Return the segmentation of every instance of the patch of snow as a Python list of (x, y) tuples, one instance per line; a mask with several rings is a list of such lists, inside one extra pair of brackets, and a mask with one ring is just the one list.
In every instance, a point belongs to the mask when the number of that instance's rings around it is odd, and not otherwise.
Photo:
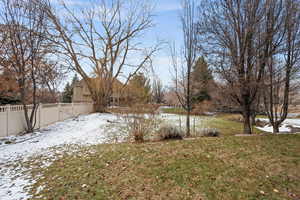
[[(258, 127), (256, 128), (266, 132), (273, 132), (273, 127), (271, 125), (267, 125), (263, 127)], [(287, 127), (287, 124), (283, 124), (279, 129), (279, 132), (290, 132), (290, 128)]]
[(23, 166), (19, 163), (23, 163), (31, 158), (31, 157), (43, 155), (49, 158), (47, 161), (43, 161), (43, 167), (49, 166), (56, 157), (55, 154), (61, 153), (51, 147), (57, 147), (65, 145), (75, 144), (80, 146), (84, 146), (109, 142), (109, 138), (105, 131), (104, 127), (110, 122), (107, 121), (113, 121), (117, 119), (116, 115), (94, 113), (96, 114), (83, 115), (76, 118), (66, 120), (62, 122), (58, 122), (43, 129), (37, 132), (23, 136), (5, 138), (5, 140), (13, 141), (13, 144), (2, 144), (0, 147), (0, 200), (18, 200), (31, 198), (26, 192), (24, 188), (34, 182), (34, 180), (30, 180), (26, 172), (28, 169), (20, 167), (16, 170), (16, 166)]
[[(289, 132), (292, 130), (287, 126), (292, 126), (298, 128), (300, 128), (300, 119), (287, 119), (281, 124), (283, 125), (279, 128), (279, 132)], [(273, 132), (273, 127), (271, 125), (267, 125), (263, 127), (256, 127), (259, 129), (266, 132)], [(259, 120), (264, 121), (270, 122), (269, 121), (269, 120), (265, 118), (259, 118)]]
[[(105, 114), (93, 113), (95, 114), (84, 115), (53, 124), (36, 132), (22, 136), (14, 136), (2, 139), (5, 141), (12, 141), (12, 144), (4, 144), (0, 145), (0, 200), (24, 200), (30, 198), (30, 196), (25, 189), (36, 181), (32, 180), (28, 171), (32, 168), (24, 167), (23, 162), (30, 161), (39, 156), (43, 158), (39, 167), (47, 167), (55, 160), (61, 157), (63, 153), (72, 153), (76, 152), (76, 147), (87, 146), (96, 144), (116, 142), (122, 142), (129, 135), (123, 134), (113, 135), (109, 134), (115, 129), (117, 130), (115, 123), (120, 125), (125, 122), (120, 120), (120, 116), (111, 114)], [(172, 114), (161, 114), (159, 117), (166, 122), (177, 126), (184, 127), (186, 118), (185, 116)], [(194, 120), (198, 124), (202, 119), (202, 117), (191, 116), (191, 124)], [(39, 190), (43, 190), (42, 186)]]

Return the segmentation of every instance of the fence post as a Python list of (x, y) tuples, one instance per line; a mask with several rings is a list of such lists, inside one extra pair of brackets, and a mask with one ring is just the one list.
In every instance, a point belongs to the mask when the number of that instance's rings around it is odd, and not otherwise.
[(6, 135), (9, 136), (9, 114), (11, 109), (10, 108), (10, 104), (8, 104), (6, 110)]

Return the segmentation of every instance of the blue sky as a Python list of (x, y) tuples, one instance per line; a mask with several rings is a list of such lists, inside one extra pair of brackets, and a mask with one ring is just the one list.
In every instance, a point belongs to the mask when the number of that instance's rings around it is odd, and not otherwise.
[[(152, 41), (156, 38), (162, 39), (164, 41), (172, 43), (175, 42), (178, 46), (181, 44), (182, 40), (181, 23), (180, 25), (179, 15), (181, 4), (181, 0), (153, 0), (156, 4), (156, 9), (154, 13), (154, 19), (155, 27), (147, 34), (146, 39)], [(154, 68), (155, 72), (163, 82), (165, 86), (166, 85), (170, 84), (171, 76), (169, 72), (170, 64), (170, 55), (168, 45), (163, 47), (163, 48), (154, 59)]]
[[(155, 45), (159, 39), (165, 42), (170, 43), (176, 42), (176, 46), (180, 46), (182, 39), (181, 24), (180, 26), (179, 14), (181, 6), (181, 0), (148, 0), (155, 6), (154, 13), (153, 22), (155, 26), (149, 30), (147, 32), (142, 38), (143, 42), (146, 46)], [(169, 49), (168, 45), (163, 45), (161, 51), (157, 53), (153, 60), (153, 65), (155, 74), (162, 80), (164, 85), (169, 85), (171, 80), (171, 76), (169, 72), (170, 66), (170, 56)], [(70, 6), (76, 6), (83, 7), (87, 5), (87, 2), (84, 0), (64, 0), (65, 3)], [(55, 4), (59, 3), (62, 0), (50, 0)]]

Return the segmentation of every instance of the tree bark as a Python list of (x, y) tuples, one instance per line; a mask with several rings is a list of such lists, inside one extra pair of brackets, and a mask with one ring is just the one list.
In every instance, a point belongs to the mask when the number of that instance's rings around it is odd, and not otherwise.
[(273, 132), (274, 134), (279, 133), (279, 124), (278, 123), (274, 123), (273, 126)]
[(256, 118), (256, 114), (254, 113), (252, 113), (250, 118), (251, 122), (252, 127), (253, 126), (256, 126), (256, 121), (255, 120)]
[(104, 96), (106, 95), (102, 95), (99, 97), (97, 96), (93, 98), (94, 104), (94, 110), (97, 112), (103, 113), (107, 112), (107, 107), (109, 106), (110, 102), (110, 96), (112, 95), (108, 95), (108, 97)]
[(190, 137), (190, 110), (188, 110), (186, 118), (186, 137)]
[(244, 134), (252, 134), (251, 123), (251, 114), (250, 105), (247, 105), (247, 103), (244, 107), (243, 116), (244, 120), (243, 131)]
[(97, 112), (101, 113), (105, 113), (106, 111), (106, 107), (103, 103), (95, 102), (94, 106), (94, 110)]

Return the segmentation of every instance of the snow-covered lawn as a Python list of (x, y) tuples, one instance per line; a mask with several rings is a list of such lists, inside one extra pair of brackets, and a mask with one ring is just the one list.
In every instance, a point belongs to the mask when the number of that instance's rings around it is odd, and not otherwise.
[[(290, 132), (291, 130), (289, 126), (292, 126), (296, 128), (300, 128), (300, 119), (286, 119), (282, 124), (280, 128), (279, 127), (279, 132)], [(273, 127), (271, 125), (267, 125), (263, 127), (256, 127), (259, 129), (266, 132), (273, 132)], [(269, 121), (268, 119), (260, 118), (259, 120), (265, 121)]]
[(31, 160), (35, 157), (43, 157), (42, 166), (39, 167), (44, 167), (50, 164), (53, 159), (60, 153), (64, 151), (76, 151), (75, 147), (70, 150), (69, 146), (85, 146), (95, 144), (110, 142), (110, 138), (105, 130), (105, 126), (109, 123), (108, 121), (118, 120), (115, 115), (107, 114), (99, 114), (95, 113), (95, 114), (86, 115), (53, 124), (38, 132), (29, 135), (9, 138), (9, 139), (14, 141), (14, 144), (4, 144), (0, 145), (0, 200), (16, 200), (25, 199), (30, 197), (26, 192), (24, 187), (32, 184), (35, 180), (30, 180), (30, 176), (27, 172), (28, 168), (24, 167), (24, 162)]
[[(84, 115), (53, 124), (35, 133), (23, 136), (6, 138), (6, 140), (13, 141), (13, 144), (4, 144), (5, 140), (0, 140), (0, 169), (0, 200), (17, 200), (31, 198), (27, 191), (25, 189), (36, 181), (31, 179), (30, 172), (34, 167), (48, 167), (53, 161), (61, 156), (65, 153), (74, 153), (80, 148), (91, 145), (104, 143), (119, 142), (123, 141), (128, 135), (117, 135), (118, 130), (117, 126), (122, 124), (122, 120), (116, 115), (110, 114), (105, 114), (93, 113), (95, 114)], [(178, 125), (176, 126), (184, 127), (186, 117), (172, 114), (161, 114), (160, 118), (169, 124)], [(193, 118), (191, 119), (197, 122), (195, 123), (200, 123), (201, 119), (199, 117)]]
[[(4, 144), (4, 140), (0, 140), (0, 168), (0, 200), (17, 200), (31, 198), (26, 189), (36, 182), (31, 177), (31, 171), (36, 167), (48, 167), (53, 161), (66, 153), (75, 153), (81, 148), (96, 144), (117, 142), (121, 142), (129, 136), (126, 133), (122, 135), (118, 134), (118, 125), (122, 125), (123, 122), (118, 115), (93, 113), (95, 114), (84, 115), (71, 119), (56, 123), (32, 134), (22, 136), (6, 138), (14, 144)], [(164, 122), (184, 128), (185, 124), (185, 116), (170, 114), (161, 114), (160, 117)], [(206, 128), (206, 121), (212, 119), (209, 117), (198, 117), (192, 116), (191, 121), (192, 127), (195, 122), (197, 128)], [(280, 131), (289, 131), (287, 125), (291, 125), (300, 127), (300, 119), (287, 119)], [(267, 126), (259, 129), (271, 132), (273, 129)]]

